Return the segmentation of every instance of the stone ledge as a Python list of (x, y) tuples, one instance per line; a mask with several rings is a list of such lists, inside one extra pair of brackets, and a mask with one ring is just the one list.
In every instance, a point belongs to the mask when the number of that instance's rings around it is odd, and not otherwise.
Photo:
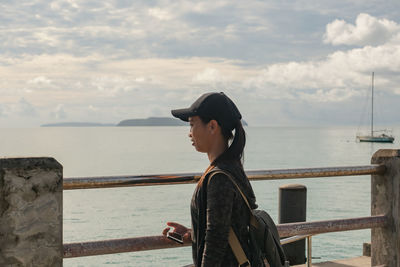
[(41, 169), (62, 169), (62, 165), (53, 158), (49, 157), (31, 157), (29, 158), (0, 158), (0, 169), (25, 169), (27, 170), (40, 168)]

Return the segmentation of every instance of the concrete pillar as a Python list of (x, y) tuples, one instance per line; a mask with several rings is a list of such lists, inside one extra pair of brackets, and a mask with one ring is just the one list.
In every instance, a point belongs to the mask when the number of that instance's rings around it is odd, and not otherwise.
[(62, 266), (63, 253), (62, 232), (62, 166), (52, 158), (1, 158), (0, 163), (0, 266)]
[(389, 220), (389, 226), (382, 228), (373, 228), (371, 231), (371, 266), (377, 266), (400, 267), (400, 180), (400, 150), (394, 150), (384, 149), (376, 152), (371, 159), (371, 164), (382, 164), (386, 166), (386, 172), (382, 175), (372, 175), (371, 182), (371, 214), (373, 215), (386, 214)]
[[(307, 190), (306, 186), (298, 184), (287, 184), (289, 185), (284, 185), (279, 188), (279, 216), (278, 223), (306, 222), (306, 208)], [(305, 239), (290, 243), (282, 246), (285, 252), (287, 259), (291, 265), (297, 265), (306, 263), (305, 248)]]

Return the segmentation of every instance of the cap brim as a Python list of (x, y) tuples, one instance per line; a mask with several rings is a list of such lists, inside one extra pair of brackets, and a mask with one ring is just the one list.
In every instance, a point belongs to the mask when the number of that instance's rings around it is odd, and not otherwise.
[(179, 109), (171, 110), (172, 115), (175, 117), (187, 122), (189, 121), (189, 117), (190, 117), (195, 115), (193, 111), (189, 108), (184, 108), (186, 109)]

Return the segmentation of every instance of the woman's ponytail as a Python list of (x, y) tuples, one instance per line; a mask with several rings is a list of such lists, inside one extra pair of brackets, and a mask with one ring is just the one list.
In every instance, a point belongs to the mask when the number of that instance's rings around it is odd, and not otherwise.
[(232, 131), (222, 128), (222, 133), (225, 138), (232, 141), (230, 145), (227, 150), (216, 159), (215, 162), (223, 160), (232, 160), (237, 161), (243, 164), (244, 150), (245, 145), (246, 141), (246, 136), (245, 131), (240, 120), (239, 119), (235, 127), (235, 132), (233, 136)]

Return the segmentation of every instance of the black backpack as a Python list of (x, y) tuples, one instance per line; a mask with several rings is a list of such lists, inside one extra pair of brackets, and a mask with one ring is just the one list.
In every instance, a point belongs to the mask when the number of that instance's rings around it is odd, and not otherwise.
[(256, 220), (251, 222), (249, 232), (251, 245), (256, 255), (255, 256), (259, 258), (260, 257), (267, 260), (271, 267), (279, 267), (288, 266), (286, 261), (286, 257), (283, 249), (281, 245), (279, 236), (277, 228), (274, 222), (270, 216), (266, 211), (262, 210), (252, 210), (252, 216), (251, 220)]
[[(226, 171), (220, 170), (215, 170), (210, 176), (209, 180), (217, 173), (223, 173), (229, 178), (239, 191), (251, 212), (249, 231), (251, 248), (255, 259), (266, 259), (271, 267), (284, 267), (289, 266), (283, 249), (281, 245), (278, 230), (273, 220), (266, 211), (257, 209), (251, 209), (247, 199), (235, 181), (231, 174)], [(229, 243), (239, 263), (239, 266), (246, 266), (246, 261), (250, 267), (250, 262), (247, 258), (232, 228), (231, 228), (229, 236)]]

